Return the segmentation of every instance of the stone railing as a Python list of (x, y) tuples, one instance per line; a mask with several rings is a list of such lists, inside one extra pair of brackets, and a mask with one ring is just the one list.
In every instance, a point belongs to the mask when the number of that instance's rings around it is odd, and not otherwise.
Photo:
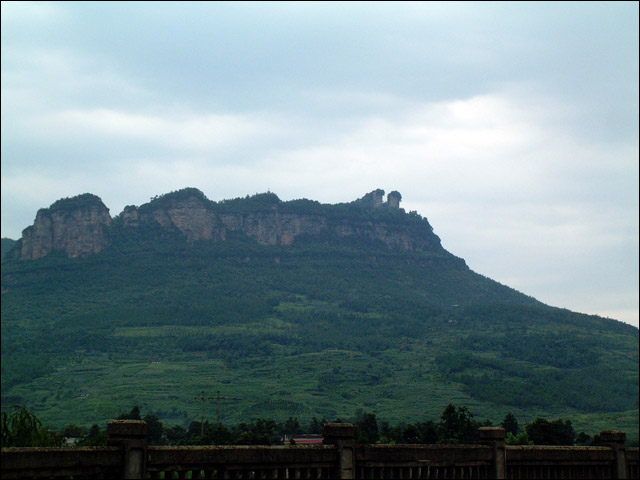
[(570, 478), (638, 478), (638, 448), (625, 448), (625, 432), (601, 432), (604, 447), (566, 447), (506, 446), (504, 429), (489, 427), (480, 429), (481, 445), (355, 445), (353, 426), (348, 424), (325, 424), (323, 445), (286, 446), (269, 447), (251, 446), (156, 447), (147, 445), (147, 425), (141, 421), (113, 421), (108, 426), (108, 447), (50, 448), (2, 448), (1, 479), (43, 478), (90, 479), (96, 478), (153, 479), (267, 479), (370, 479), (519, 478), (561, 479)]

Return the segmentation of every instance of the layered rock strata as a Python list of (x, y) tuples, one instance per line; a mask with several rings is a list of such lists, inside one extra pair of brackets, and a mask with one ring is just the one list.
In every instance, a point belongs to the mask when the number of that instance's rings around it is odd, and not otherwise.
[(33, 225), (23, 230), (21, 242), (20, 257), (27, 260), (32, 260), (44, 257), (56, 250), (65, 251), (69, 257), (84, 257), (100, 251), (110, 244), (108, 232), (112, 220), (108, 209), (99, 198), (90, 194), (86, 194), (70, 199), (60, 200), (47, 209), (40, 209), (37, 214)]
[[(245, 208), (238, 212), (222, 203), (218, 205), (208, 200), (198, 189), (185, 189), (155, 199), (141, 207), (127, 206), (119, 217), (118, 227), (128, 230), (151, 224), (159, 225), (163, 230), (180, 232), (190, 241), (226, 241), (230, 232), (241, 232), (262, 245), (291, 245), (301, 235), (310, 236), (327, 234), (338, 238), (357, 237), (381, 242), (389, 248), (407, 250), (414, 250), (419, 248), (440, 247), (439, 240), (430, 230), (428, 224), (417, 234), (415, 228), (407, 230), (403, 222), (387, 221), (383, 218), (372, 219), (332, 215), (331, 206), (318, 214), (304, 213), (291, 213), (275, 195), (266, 193), (268, 201), (254, 211)], [(97, 196), (87, 194), (69, 199), (60, 200), (47, 209), (41, 209), (37, 214), (34, 224), (23, 231), (19, 258), (30, 260), (41, 258), (56, 250), (62, 250), (70, 257), (84, 257), (102, 250), (110, 244), (109, 231), (112, 221), (107, 208)], [(393, 209), (399, 209), (400, 193), (391, 192), (386, 203), (382, 204), (383, 190), (377, 190), (352, 203), (379, 210), (384, 204)]]

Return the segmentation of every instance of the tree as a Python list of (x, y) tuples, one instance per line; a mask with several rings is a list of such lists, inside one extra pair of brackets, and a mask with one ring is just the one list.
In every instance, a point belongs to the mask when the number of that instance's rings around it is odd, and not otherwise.
[(90, 429), (86, 437), (77, 443), (78, 446), (106, 446), (108, 437), (107, 430), (101, 430), (98, 424), (94, 424)]
[(354, 423), (355, 431), (355, 442), (359, 444), (375, 444), (379, 439), (379, 434), (376, 415), (372, 413), (365, 413), (358, 409), (356, 420)]
[(513, 436), (517, 436), (520, 430), (518, 423), (514, 415), (510, 411), (502, 421), (500, 425), (504, 428), (507, 434), (512, 434)]
[(590, 436), (584, 432), (580, 432), (576, 437), (575, 441), (576, 445), (581, 445), (586, 446), (590, 445), (592, 440)]
[(538, 418), (531, 423), (527, 425), (526, 430), (528, 438), (536, 445), (573, 445), (575, 440), (575, 433), (570, 420), (566, 420), (558, 419), (552, 422), (546, 420), (541, 418)]
[(218, 445), (228, 445), (233, 443), (233, 439), (230, 430), (221, 423), (209, 424), (209, 422), (205, 422), (205, 427), (204, 436), (202, 440), (204, 444)]
[(432, 421), (427, 421), (425, 422), (419, 422), (415, 424), (409, 425), (404, 429), (403, 436), (403, 440), (405, 443), (416, 444), (434, 444), (438, 442), (438, 426)]
[(438, 425), (439, 437), (439, 443), (475, 443), (478, 439), (478, 431), (480, 424), (472, 420), (473, 414), (469, 412), (466, 406), (456, 408), (451, 402), (445, 409), (441, 415)]
[(534, 443), (528, 439), (526, 431), (521, 431), (518, 435), (514, 435), (511, 433), (507, 433), (505, 441), (507, 445), (531, 445)]
[(125, 419), (134, 420), (141, 420), (140, 412), (140, 408), (136, 404), (129, 413), (124, 413), (117, 417), (118, 420), (127, 420)]
[(6, 412), (1, 412), (0, 427), (1, 447), (54, 447), (61, 446), (63, 441), (62, 437), (44, 427), (38, 418), (24, 408), (21, 407), (9, 416)]
[(168, 440), (169, 444), (174, 445), (178, 444), (186, 438), (187, 434), (186, 430), (182, 426), (178, 425), (174, 425), (173, 427), (165, 426), (164, 429), (164, 434)]
[(405, 441), (403, 436), (404, 430), (408, 427), (402, 423), (398, 425), (391, 426), (388, 421), (379, 421), (379, 427), (380, 443), (384, 444), (413, 443)]
[(323, 429), (323, 425), (327, 423), (327, 419), (323, 417), (320, 421), (314, 416), (313, 416), (309, 426), (309, 432), (313, 434), (322, 434)]
[(297, 418), (289, 417), (287, 421), (285, 422), (284, 427), (284, 433), (289, 436), (298, 434), (302, 432), (302, 428)]
[(62, 435), (66, 438), (75, 438), (84, 437), (87, 433), (85, 429), (76, 425), (70, 422), (62, 431)]
[(163, 429), (162, 421), (161, 423), (156, 415), (149, 414), (142, 419), (147, 423), (148, 433), (148, 437), (150, 444), (157, 445), (162, 443)]
[(99, 436), (100, 434), (100, 428), (98, 424), (93, 424), (88, 433), (87, 438), (95, 438)]
[(201, 433), (206, 425), (207, 422), (205, 422), (204, 426), (201, 422), (197, 421), (193, 421), (189, 424), (187, 432), (187, 436), (190, 440), (196, 437), (200, 437)]
[(278, 426), (274, 420), (258, 419), (253, 423), (240, 423), (234, 430), (234, 443), (242, 445), (271, 445), (281, 443), (280, 436), (278, 432)]

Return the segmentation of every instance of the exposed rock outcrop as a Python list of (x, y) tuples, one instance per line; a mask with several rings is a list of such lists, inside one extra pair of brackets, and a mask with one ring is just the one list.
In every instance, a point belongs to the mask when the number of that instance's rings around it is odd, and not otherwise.
[[(270, 193), (216, 203), (209, 200), (197, 189), (189, 188), (158, 197), (139, 207), (127, 206), (118, 218), (114, 228), (121, 229), (125, 236), (130, 229), (138, 229), (151, 225), (158, 227), (154, 231), (176, 232), (186, 237), (188, 241), (226, 241), (231, 232), (239, 232), (264, 245), (292, 245), (299, 236), (322, 236), (332, 238), (358, 237), (371, 241), (377, 241), (392, 249), (412, 250), (428, 248), (441, 249), (438, 237), (433, 234), (426, 219), (405, 214), (399, 207), (401, 195), (396, 191), (389, 193), (386, 203), (381, 202), (385, 191), (378, 189), (349, 204), (325, 205), (307, 200), (282, 203), (275, 194)], [(33, 225), (23, 231), (20, 254), (21, 259), (35, 259), (44, 257), (54, 250), (63, 250), (71, 257), (84, 257), (102, 250), (110, 244), (109, 237), (111, 221), (108, 210), (99, 198), (93, 195), (86, 194), (70, 199), (60, 200), (47, 209), (40, 210)]]
[(127, 215), (127, 226), (133, 226), (135, 222), (143, 223), (152, 221), (158, 223), (166, 229), (178, 229), (189, 241), (204, 240), (214, 240), (219, 241), (225, 239), (224, 228), (219, 218), (211, 208), (210, 203), (199, 191), (200, 195), (194, 194), (185, 197), (169, 198), (162, 202), (156, 203), (152, 202), (142, 207), (134, 212), (130, 209)]
[(22, 231), (20, 258), (28, 260), (38, 259), (46, 256), (55, 250), (65, 251), (69, 257), (85, 257), (91, 254), (99, 252), (110, 244), (108, 230), (111, 223), (111, 218), (108, 210), (99, 197), (89, 194), (85, 194), (73, 198), (59, 200), (46, 209), (40, 209), (37, 214), (33, 225)]
[(327, 219), (320, 216), (288, 214), (281, 214), (277, 212), (271, 213), (241, 214), (222, 214), (221, 219), (227, 229), (231, 231), (240, 231), (263, 245), (291, 245), (297, 236), (303, 234), (314, 235), (319, 234), (327, 229)]
[(395, 208), (399, 208), (400, 200), (401, 202), (402, 197), (400, 193), (396, 191), (391, 191), (387, 196), (387, 203), (390, 207)]

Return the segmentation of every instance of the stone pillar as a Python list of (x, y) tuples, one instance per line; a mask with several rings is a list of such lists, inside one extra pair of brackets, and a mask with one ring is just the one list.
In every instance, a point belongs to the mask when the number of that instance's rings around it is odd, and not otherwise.
[(506, 479), (506, 442), (505, 444), (506, 433), (505, 429), (500, 427), (479, 427), (480, 442), (481, 444), (491, 446), (493, 450), (494, 468), (489, 478), (500, 479)]
[(353, 425), (349, 424), (325, 424), (323, 430), (324, 439), (322, 443), (336, 446), (338, 451), (338, 465), (333, 473), (332, 478), (343, 480), (355, 478), (355, 429)]
[(107, 444), (110, 446), (120, 446), (123, 450), (123, 455), (122, 478), (128, 480), (145, 478), (147, 451), (147, 426), (146, 422), (139, 420), (116, 420), (110, 422), (107, 427), (108, 439)]
[(383, 200), (384, 190), (380, 189), (378, 189), (371, 193), (373, 194), (372, 199), (372, 206), (374, 209), (378, 208), (382, 206)]
[(401, 200), (401, 196), (399, 192), (395, 191), (393, 191), (387, 195), (387, 202), (390, 207), (394, 208), (399, 209), (399, 205)]
[(626, 445), (625, 446), (626, 438), (626, 433), (622, 431), (602, 431), (600, 434), (600, 439), (602, 444), (612, 449), (614, 453), (614, 459), (613, 478), (618, 479), (627, 479)]

